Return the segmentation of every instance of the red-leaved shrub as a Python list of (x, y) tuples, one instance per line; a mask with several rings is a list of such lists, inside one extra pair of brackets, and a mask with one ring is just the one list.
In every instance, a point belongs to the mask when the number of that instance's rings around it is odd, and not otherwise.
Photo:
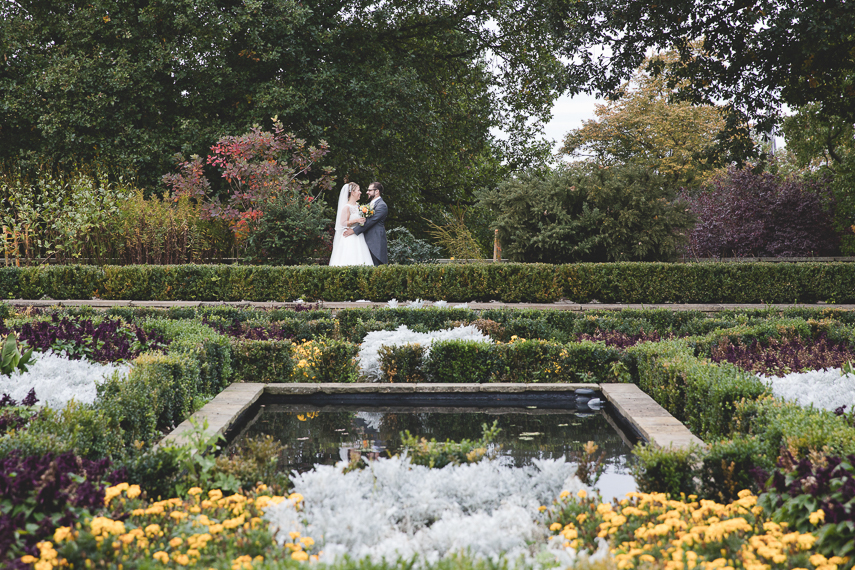
[(794, 177), (784, 178), (768, 173), (756, 173), (749, 168), (730, 171), (724, 176), (715, 180), (710, 187), (695, 195), (683, 194), (698, 222), (689, 235), (688, 255), (699, 257), (775, 257), (828, 255), (837, 252), (839, 239), (833, 229), (834, 201), (828, 182), (807, 182)]

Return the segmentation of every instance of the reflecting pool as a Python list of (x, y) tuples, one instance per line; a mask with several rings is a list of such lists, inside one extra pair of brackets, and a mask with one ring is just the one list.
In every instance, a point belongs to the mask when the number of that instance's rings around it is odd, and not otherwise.
[(577, 412), (574, 408), (545, 408), (541, 406), (410, 406), (351, 404), (283, 403), (263, 401), (258, 409), (231, 434), (227, 454), (247, 439), (269, 434), (287, 447), (279, 459), (279, 468), (287, 472), (308, 470), (317, 464), (333, 464), (360, 456), (369, 459), (393, 455), (401, 451), (401, 433), (407, 431), (419, 437), (441, 441), (482, 438), (483, 424), (492, 425), (495, 420), (501, 430), (491, 450), (505, 465), (520, 466), (530, 464), (532, 459), (566, 457), (570, 462), (581, 456), (584, 444), (591, 440), (599, 447), (596, 456), (601, 456), (605, 470), (597, 486), (605, 498), (620, 497), (636, 488), (630, 470), (633, 459), (631, 451), (634, 440), (604, 411)]

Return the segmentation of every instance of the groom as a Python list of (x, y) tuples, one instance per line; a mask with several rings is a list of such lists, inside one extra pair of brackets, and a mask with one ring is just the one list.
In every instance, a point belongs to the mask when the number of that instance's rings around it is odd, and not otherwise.
[(387, 243), (385, 227), (385, 222), (388, 212), (388, 208), (381, 196), (384, 188), (380, 182), (373, 182), (368, 186), (367, 194), (370, 200), (370, 205), (375, 213), (365, 221), (364, 225), (346, 229), (343, 233), (344, 236), (364, 234), (373, 262), (375, 266), (387, 263)]

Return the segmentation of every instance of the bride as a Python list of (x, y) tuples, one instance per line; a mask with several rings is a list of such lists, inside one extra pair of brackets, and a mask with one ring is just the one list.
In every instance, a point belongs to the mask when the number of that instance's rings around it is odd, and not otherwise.
[(358, 210), (358, 201), (361, 195), (360, 187), (354, 183), (348, 183), (342, 187), (338, 202), (333, 249), (329, 264), (331, 266), (364, 265), (373, 266), (373, 261), (368, 247), (365, 241), (364, 234), (357, 235), (343, 236), (344, 230), (357, 224), (365, 222), (365, 218), (361, 217)]

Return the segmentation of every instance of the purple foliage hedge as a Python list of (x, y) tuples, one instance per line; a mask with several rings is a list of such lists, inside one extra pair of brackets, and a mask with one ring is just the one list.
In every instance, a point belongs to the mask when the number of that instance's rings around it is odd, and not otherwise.
[(743, 369), (769, 376), (783, 376), (794, 371), (839, 368), (846, 362), (855, 360), (855, 351), (845, 343), (836, 343), (829, 340), (823, 331), (814, 339), (805, 340), (799, 337), (775, 339), (771, 338), (763, 343), (754, 340), (749, 343), (740, 343), (734, 344), (725, 338), (711, 349), (711, 359), (716, 362), (729, 362)]
[(729, 171), (727, 175), (714, 181), (709, 188), (696, 195), (682, 194), (697, 219), (697, 223), (689, 235), (687, 255), (699, 257), (773, 257), (830, 255), (837, 252), (840, 241), (833, 228), (834, 210), (834, 199), (828, 182), (808, 182), (792, 177), (784, 179), (769, 173), (756, 173), (747, 168)]
[[(64, 350), (70, 359), (80, 359), (85, 357), (89, 360), (102, 363), (132, 360), (145, 350), (165, 348), (169, 343), (159, 334), (146, 332), (135, 324), (128, 325), (117, 319), (105, 319), (96, 326), (91, 319), (65, 316), (61, 318), (54, 314), (49, 321), (36, 321), (24, 324), (17, 328), (18, 338), (37, 351)], [(11, 331), (0, 323), (0, 334), (7, 334)]]

